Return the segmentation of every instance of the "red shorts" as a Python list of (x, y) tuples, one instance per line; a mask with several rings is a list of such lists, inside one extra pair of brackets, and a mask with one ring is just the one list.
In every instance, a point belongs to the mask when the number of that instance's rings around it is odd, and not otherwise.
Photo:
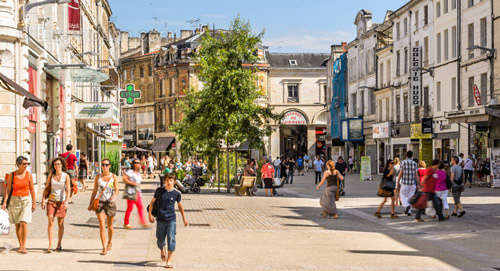
[(60, 218), (64, 218), (66, 215), (67, 208), (65, 204), (61, 201), (61, 202), (48, 201), (47, 204), (47, 216), (52, 216)]

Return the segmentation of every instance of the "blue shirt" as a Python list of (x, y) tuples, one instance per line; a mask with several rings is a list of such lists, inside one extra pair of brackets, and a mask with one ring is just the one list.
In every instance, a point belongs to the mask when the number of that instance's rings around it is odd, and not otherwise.
[(321, 160), (316, 160), (313, 162), (314, 166), (316, 172), (322, 172), (323, 161)]
[(166, 222), (174, 221), (176, 220), (175, 209), (175, 202), (179, 203), (181, 200), (181, 193), (174, 189), (171, 191), (169, 191), (164, 188), (161, 188), (156, 190), (154, 198), (159, 201), (158, 220)]
[(303, 159), (302, 158), (298, 158), (297, 161), (298, 166), (301, 167), (303, 164)]

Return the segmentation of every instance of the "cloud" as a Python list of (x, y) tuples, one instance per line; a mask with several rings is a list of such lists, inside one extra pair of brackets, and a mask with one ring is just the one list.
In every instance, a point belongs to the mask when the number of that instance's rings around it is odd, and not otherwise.
[(343, 41), (349, 42), (353, 37), (353, 33), (345, 31), (336, 31), (334, 32), (330, 32), (306, 33), (302, 34), (298, 33), (289, 34), (281, 36), (264, 38), (264, 44), (270, 47), (270, 51), (285, 52), (329, 52), (331, 44), (338, 44)]

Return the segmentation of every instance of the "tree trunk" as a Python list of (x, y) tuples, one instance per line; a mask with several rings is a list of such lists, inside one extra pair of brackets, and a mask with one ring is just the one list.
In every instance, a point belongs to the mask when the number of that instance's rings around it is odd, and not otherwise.
[(218, 192), (220, 192), (220, 166), (218, 154), (217, 153), (216, 160), (216, 177), (218, 185)]

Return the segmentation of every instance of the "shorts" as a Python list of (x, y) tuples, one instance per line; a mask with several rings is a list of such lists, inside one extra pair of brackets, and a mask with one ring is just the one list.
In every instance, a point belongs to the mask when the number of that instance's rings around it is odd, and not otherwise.
[(107, 216), (110, 217), (114, 217), (116, 214), (117, 209), (116, 204), (115, 202), (103, 201), (99, 201), (98, 209), (96, 210), (96, 214), (98, 214), (104, 211)]
[(87, 179), (87, 169), (83, 168), (80, 168), (79, 171), (79, 179)]
[(301, 171), (305, 168), (304, 167), (303, 165), (299, 165), (298, 168), (299, 171)]
[(69, 176), (71, 180), (76, 178), (76, 175), (75, 170), (67, 170), (66, 172)]
[(461, 194), (464, 190), (464, 186), (460, 186), (456, 187), (452, 187), (452, 194), (454, 201), (455, 204), (459, 204), (460, 202)]
[[(159, 249), (163, 249), (167, 244), (167, 247), (168, 251), (175, 251), (176, 241), (175, 237), (176, 235), (176, 222), (175, 220), (169, 221), (168, 222), (159, 220), (157, 222), (156, 235), (157, 241), (157, 245)], [(165, 238), (166, 240), (168, 242), (165, 242)]]
[(31, 223), (32, 221), (32, 201), (30, 196), (13, 196), (10, 200), (9, 206), (8, 208), (9, 220), (11, 224), (19, 224), (20, 222)]
[(47, 204), (47, 216), (53, 216), (59, 218), (63, 218), (66, 216), (67, 210), (67, 206), (61, 201), (57, 202), (53, 201), (48, 201)]
[(265, 189), (269, 189), (273, 188), (273, 179), (271, 178), (264, 178), (264, 187)]

